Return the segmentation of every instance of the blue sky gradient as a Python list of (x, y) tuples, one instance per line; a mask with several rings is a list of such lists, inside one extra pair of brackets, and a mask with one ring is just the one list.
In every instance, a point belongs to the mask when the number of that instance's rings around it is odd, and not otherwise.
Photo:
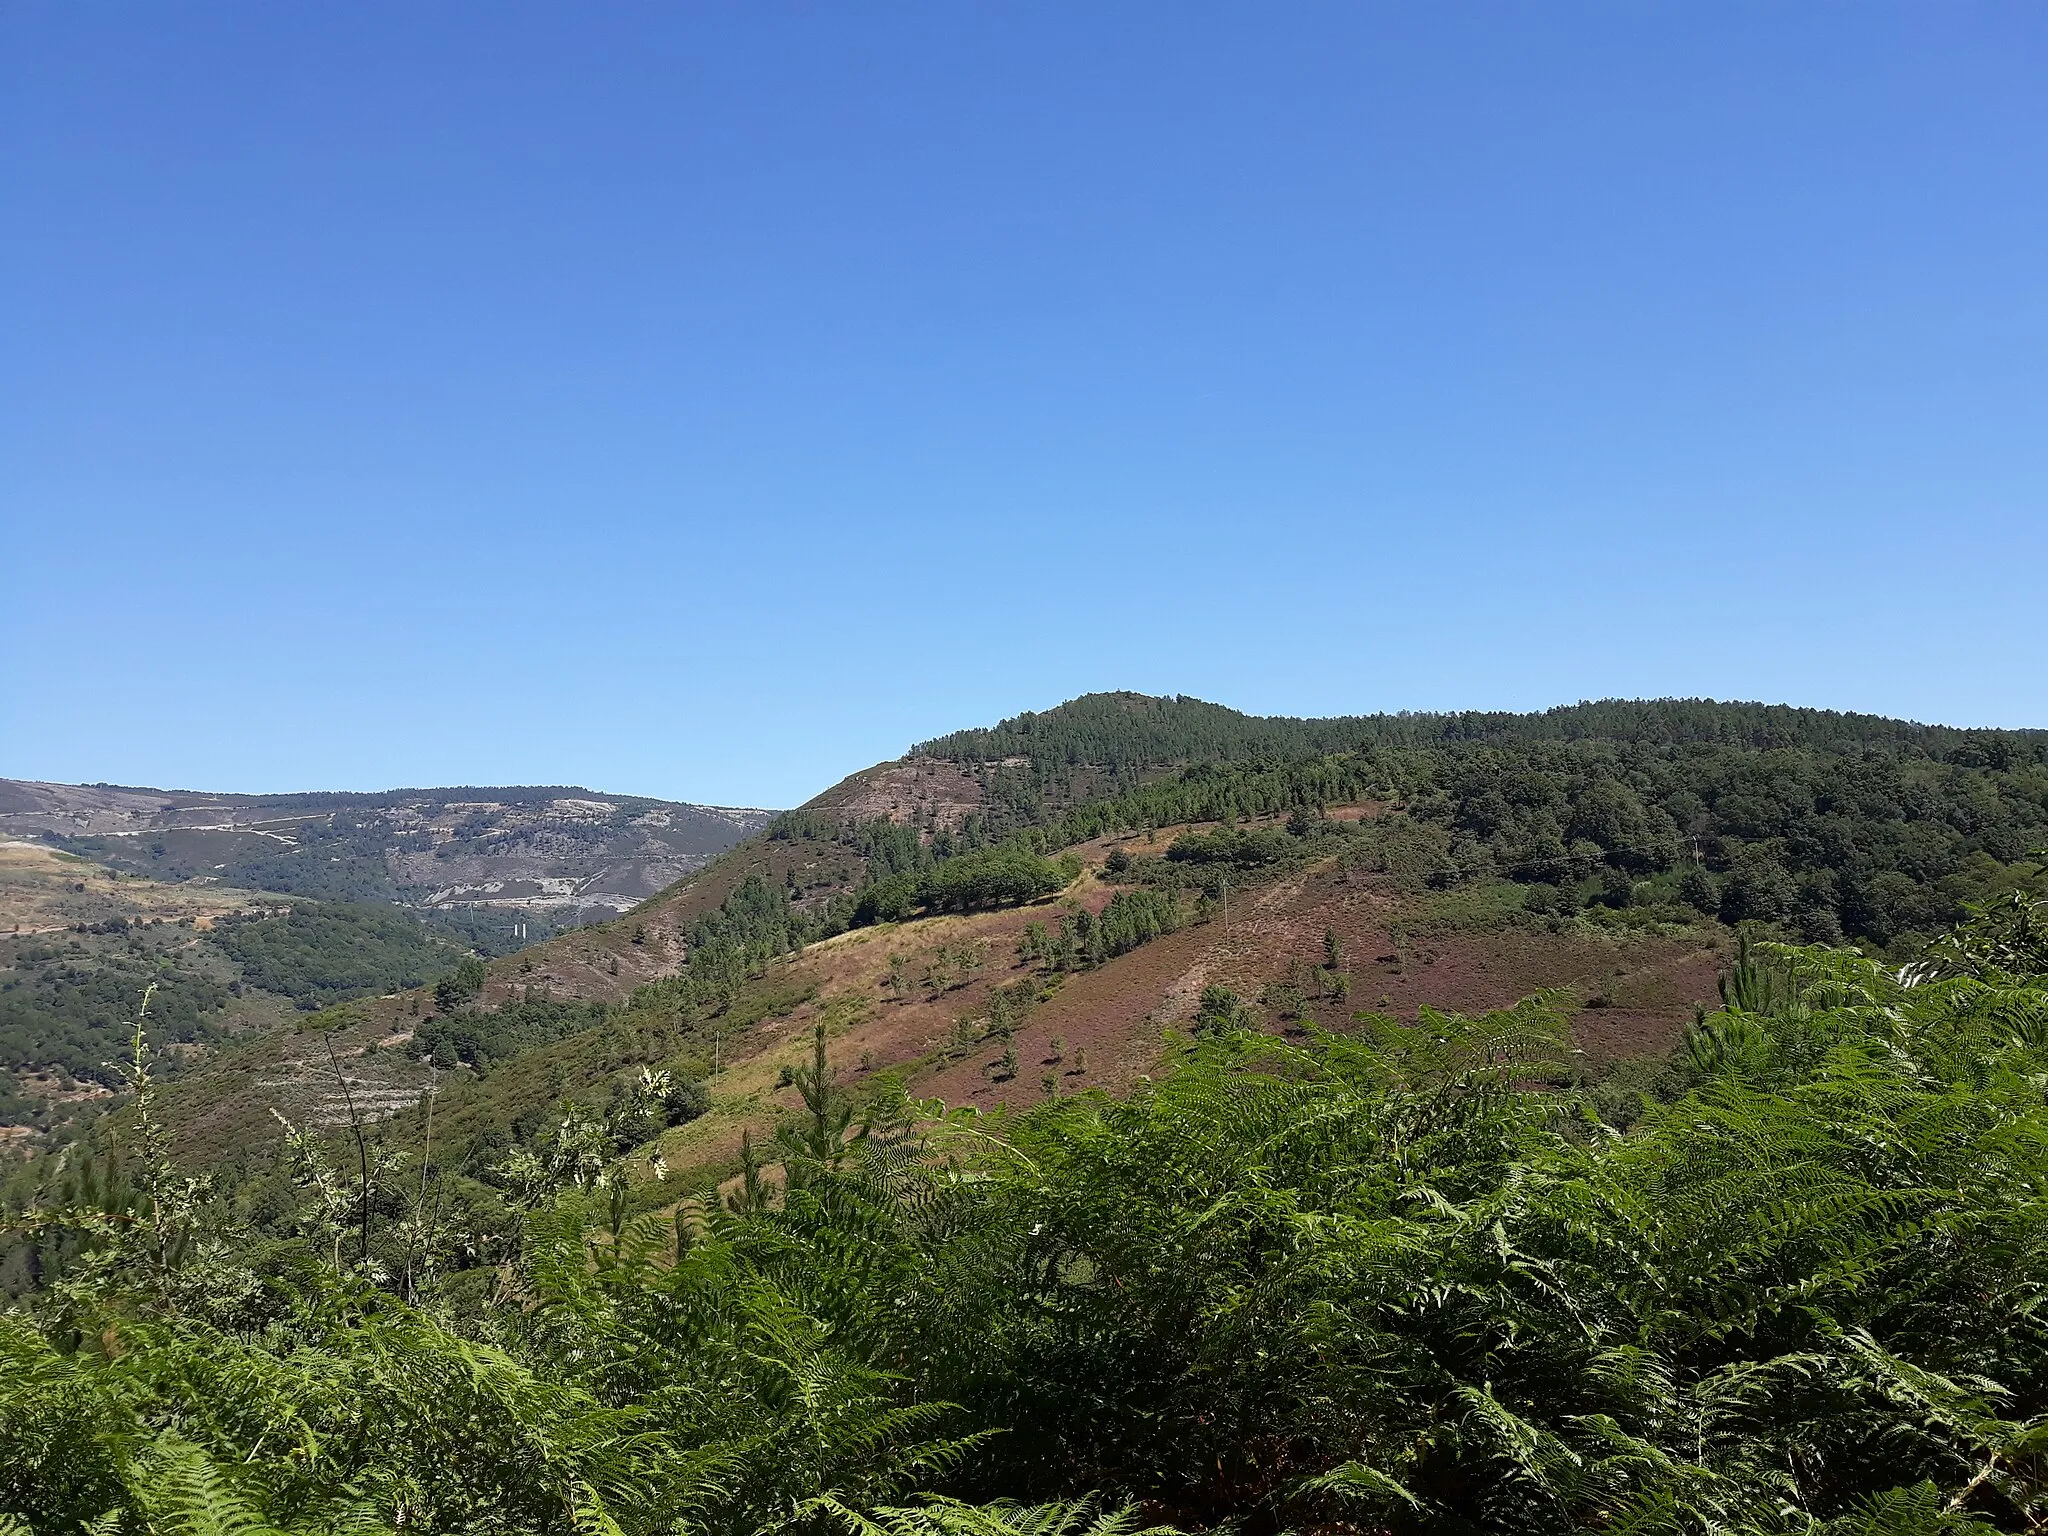
[(236, 789), (551, 781), (725, 803), (790, 804), (917, 739), (1105, 687), (1191, 693), (1262, 713), (1542, 706), (1604, 695), (1714, 695), (1852, 708), (1962, 724), (2048, 725), (2048, 283), (2048, 11), (2034, 5), (999, 5), (47, 4), (0, 6), (0, 775)]

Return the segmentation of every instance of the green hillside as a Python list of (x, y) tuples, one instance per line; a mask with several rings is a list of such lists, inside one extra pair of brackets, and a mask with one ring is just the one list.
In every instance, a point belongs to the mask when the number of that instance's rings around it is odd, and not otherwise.
[(1448, 884), (1496, 874), (1558, 888), (1558, 902), (1625, 901), (1645, 882), (1727, 919), (1789, 922), (1808, 940), (1864, 939), (1884, 944), (1956, 921), (1963, 906), (2030, 878), (2031, 856), (2048, 846), (2048, 732), (1959, 731), (1833, 712), (1702, 701), (1598, 702), (1526, 716), (1482, 714), (1380, 716), (1335, 720), (1260, 719), (1191, 700), (1096, 694), (1050, 711), (924, 743), (919, 752), (958, 763), (976, 775), (988, 807), (978, 823), (990, 835), (1025, 830), (1058, 842), (1116, 826), (1243, 817), (1374, 793), (1397, 799), (1437, 843), (1429, 876)]
[[(1188, 913), (1225, 891), (1324, 861), (1451, 906), (1542, 926), (1756, 924), (1787, 939), (1910, 953), (1976, 903), (2040, 886), (2048, 831), (2048, 734), (1969, 732), (1811, 711), (1695, 702), (1585, 705), (1535, 716), (1387, 717), (1332, 721), (1264, 720), (1194, 701), (1104, 695), (932, 743), (845, 781), (628, 915), (499, 959), (455, 1022), (425, 993), (345, 1011), (351, 1049), (403, 1034), (417, 1043), (362, 1065), (366, 1080), (398, 1102), (418, 1097), (426, 1078), (408, 1063), (458, 1035), (551, 1048), (528, 1024), (484, 1028), (467, 1020), (535, 999), (631, 1011), (644, 988), (659, 987), (649, 1031), (674, 1043), (647, 1058), (679, 1064), (683, 1041), (811, 945), (847, 932), (955, 911), (995, 910), (1073, 879), (1064, 851), (1103, 837), (1144, 840), (1163, 827), (1215, 828), (1104, 876), (1140, 891), (1177, 891)], [(212, 1152), (263, 1138), (270, 1109), (235, 1080), (200, 1075), (204, 1114), (172, 1112)], [(543, 1077), (545, 1099), (612, 1089), (573, 1072)], [(309, 1068), (298, 1113), (336, 1113)], [(501, 1128), (551, 1108), (506, 1101)], [(1257, 821), (1261, 830), (1225, 846), (1214, 839)], [(1328, 816), (1339, 806), (1378, 807), (1366, 818)]]

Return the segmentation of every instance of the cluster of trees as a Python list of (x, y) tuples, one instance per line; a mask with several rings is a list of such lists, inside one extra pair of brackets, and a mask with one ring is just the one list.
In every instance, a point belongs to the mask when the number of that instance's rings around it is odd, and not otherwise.
[(1843, 950), (1760, 947), (1745, 955), (1679, 1053), (1626, 1091), (1581, 1085), (1562, 1020), (1539, 999), (1480, 1019), (1360, 1017), (1356, 1036), (1284, 1042), (1247, 1032), (1237, 998), (1204, 994), (1205, 1035), (1169, 1073), (1125, 1099), (1074, 1093), (1001, 1121), (879, 1100), (860, 1113), (818, 1050), (769, 1166), (750, 1144), (738, 1188), (631, 1216), (597, 1120), (559, 1126), (514, 1170), (533, 1216), (482, 1292), (403, 1264), (404, 1285), (367, 1267), (348, 1238), (347, 1170), (304, 1168), (302, 1237), (251, 1245), (231, 1211), (168, 1166), (143, 1114), (120, 1179), (74, 1183), (71, 1205), (16, 1217), (75, 1234), (65, 1279), (0, 1323), (0, 1510), (36, 1530), (418, 1531), (1043, 1536), (1130, 1530), (1129, 1503), (1178, 1528), (1345, 1529), (1383, 1533), (1721, 1530), (1786, 1536), (2033, 1531), (2048, 1517), (2048, 1332), (2042, 1324), (2039, 1191), (2048, 1185), (2048, 912), (2019, 901), (1959, 932), (1905, 974)]
[(1183, 834), (1170, 844), (1165, 855), (1168, 862), (1200, 866), (1214, 865), (1241, 870), (1255, 869), (1291, 858), (1299, 847), (1298, 841), (1279, 829), (1226, 828), (1207, 834)]
[(1199, 762), (1146, 777), (1131, 767), (1105, 775), (1090, 768), (1060, 770), (1048, 778), (1032, 765), (999, 765), (978, 770), (988, 803), (980, 818), (992, 834), (1035, 836), (1054, 846), (1179, 823), (1263, 818), (1303, 808), (1400, 795), (1428, 783), (1427, 762), (1411, 753), (1371, 750), (1340, 755), (1231, 762)]
[(245, 981), (313, 1010), (372, 992), (388, 992), (418, 986), (448, 967), (450, 947), (430, 936), (412, 914), (386, 906), (333, 904), (300, 900), (281, 915), (222, 918), (213, 928), (209, 941), (241, 966)]
[(453, 969), (438, 980), (433, 989), (434, 1004), (442, 1015), (453, 1015), (459, 1013), (473, 1005), (484, 993), (489, 970), (480, 956), (470, 955), (464, 957)]
[(59, 1111), (50, 1099), (17, 1090), (15, 1072), (54, 1072), (73, 1081), (105, 1088), (118, 1087), (119, 1079), (112, 1066), (128, 1036), (137, 998), (151, 984), (157, 987), (157, 1001), (151, 1012), (151, 1039), (158, 1044), (188, 1044), (208, 1038), (220, 1009), (230, 1000), (230, 982), (194, 964), (177, 964), (158, 951), (100, 946), (90, 950), (44, 943), (23, 947), (0, 978), (0, 1102), (0, 1124), (46, 1126)]
[(1079, 868), (1044, 858), (1047, 840), (1042, 833), (1024, 838), (998, 838), (985, 816), (969, 815), (959, 826), (921, 828), (881, 818), (843, 824), (818, 811), (795, 811), (779, 817), (768, 833), (771, 840), (804, 837), (835, 842), (859, 856), (861, 877), (849, 901), (827, 903), (816, 915), (826, 931), (908, 919), (918, 911), (963, 910), (1037, 899), (1072, 881)]
[(1044, 923), (1028, 923), (1018, 945), (1019, 960), (1055, 971), (1076, 971), (1090, 968), (1185, 926), (1189, 914), (1179, 890), (1169, 886), (1149, 886), (1116, 892), (1099, 915), (1077, 906), (1062, 914), (1050, 930)]
[[(1332, 855), (1377, 869), (1385, 866), (1383, 828), (1369, 823), (1332, 820), (1298, 806), (1284, 826), (1242, 827), (1226, 824), (1208, 833), (1185, 833), (1172, 840), (1161, 857), (1121, 845), (1111, 849), (1102, 869), (1104, 880), (1147, 887), (1194, 890), (1213, 902), (1234, 878), (1255, 876)], [(1439, 856), (1429, 861), (1432, 868), (1443, 863)]]
[(460, 1063), (479, 1068), (589, 1028), (605, 1019), (605, 1003), (561, 1002), (529, 993), (488, 1010), (449, 1009), (416, 1025), (408, 1048), (411, 1054), (446, 1070)]
[(1229, 988), (1214, 984), (1203, 987), (1191, 1027), (1197, 1037), (1217, 1038), (1257, 1028), (1258, 1015), (1239, 995)]
[(759, 973), (772, 958), (802, 950), (804, 945), (845, 928), (844, 917), (837, 909), (816, 913), (793, 903), (789, 890), (751, 872), (719, 906), (696, 920), (685, 933), (690, 981), (697, 1003), (715, 1005), (729, 1000), (746, 979)]
[(957, 911), (1025, 902), (1051, 895), (1070, 883), (1080, 871), (1077, 862), (1045, 858), (1026, 846), (1013, 843), (931, 857), (920, 869), (899, 869), (870, 880), (856, 895), (849, 922), (855, 926), (907, 920), (920, 909), (934, 912)]
[(1106, 835), (1192, 822), (1253, 820), (1364, 800), (1405, 796), (1428, 785), (1427, 764), (1406, 754), (1374, 752), (1269, 763), (1192, 765), (1125, 792), (1072, 806), (1049, 823), (1049, 834), (1056, 842), (1076, 842)]
[(1178, 930), (1186, 922), (1187, 912), (1178, 891), (1143, 887), (1114, 893), (1097, 919), (1095, 939), (1103, 958), (1125, 954), (1158, 937)]
[(1564, 898), (1628, 902), (1632, 885), (1647, 881), (1651, 898), (1680, 899), (1724, 920), (1787, 922), (1809, 939), (1833, 942), (1847, 935), (1884, 944), (1944, 928), (1966, 906), (2033, 880), (2041, 865), (2028, 857), (2048, 843), (2048, 768), (2031, 760), (2001, 768), (1876, 753), (1832, 754), (1792, 748), (1761, 752), (1706, 746), (1663, 748), (1580, 743), (1450, 750), (1441, 755), (1432, 789), (1410, 801), (1410, 814), (1450, 833), (1442, 879), (1494, 873), (1571, 892)]
[(1024, 847), (1007, 846), (956, 855), (937, 864), (919, 883), (916, 894), (920, 905), (942, 911), (1021, 903), (1053, 894), (1070, 882), (1080, 871), (1075, 863), (1042, 858)]

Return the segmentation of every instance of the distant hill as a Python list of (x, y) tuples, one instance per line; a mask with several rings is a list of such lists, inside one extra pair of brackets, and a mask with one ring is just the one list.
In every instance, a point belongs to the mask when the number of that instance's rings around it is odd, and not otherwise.
[(477, 787), (264, 796), (0, 780), (0, 1148), (89, 1119), (108, 1099), (143, 989), (154, 984), (149, 1036), (187, 1070), (221, 1044), (271, 1029), (302, 1011), (433, 982), (475, 951), (500, 956), (584, 923), (607, 920), (695, 870), (764, 825), (772, 813), (598, 794), (578, 787)]
[(329, 900), (395, 903), (456, 918), (442, 925), (497, 953), (516, 946), (520, 920), (530, 936), (619, 913), (692, 872), (767, 823), (772, 812), (602, 794), (572, 786), (500, 786), (254, 795), (0, 780), (0, 837), (40, 841), (113, 868), (167, 882), (204, 882)]

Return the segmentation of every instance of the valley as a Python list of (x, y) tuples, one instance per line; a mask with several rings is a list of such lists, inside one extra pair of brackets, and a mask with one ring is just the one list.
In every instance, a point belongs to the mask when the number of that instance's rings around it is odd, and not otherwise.
[(27, 1149), (67, 1136), (108, 1101), (143, 988), (155, 984), (152, 1038), (172, 1053), (166, 1064), (186, 1072), (215, 1047), (272, 1029), (305, 1009), (431, 982), (473, 951), (493, 955), (622, 911), (692, 871), (763, 824), (770, 813), (551, 789), (452, 789), (375, 794), (227, 795), (0, 780), (0, 1140)]

